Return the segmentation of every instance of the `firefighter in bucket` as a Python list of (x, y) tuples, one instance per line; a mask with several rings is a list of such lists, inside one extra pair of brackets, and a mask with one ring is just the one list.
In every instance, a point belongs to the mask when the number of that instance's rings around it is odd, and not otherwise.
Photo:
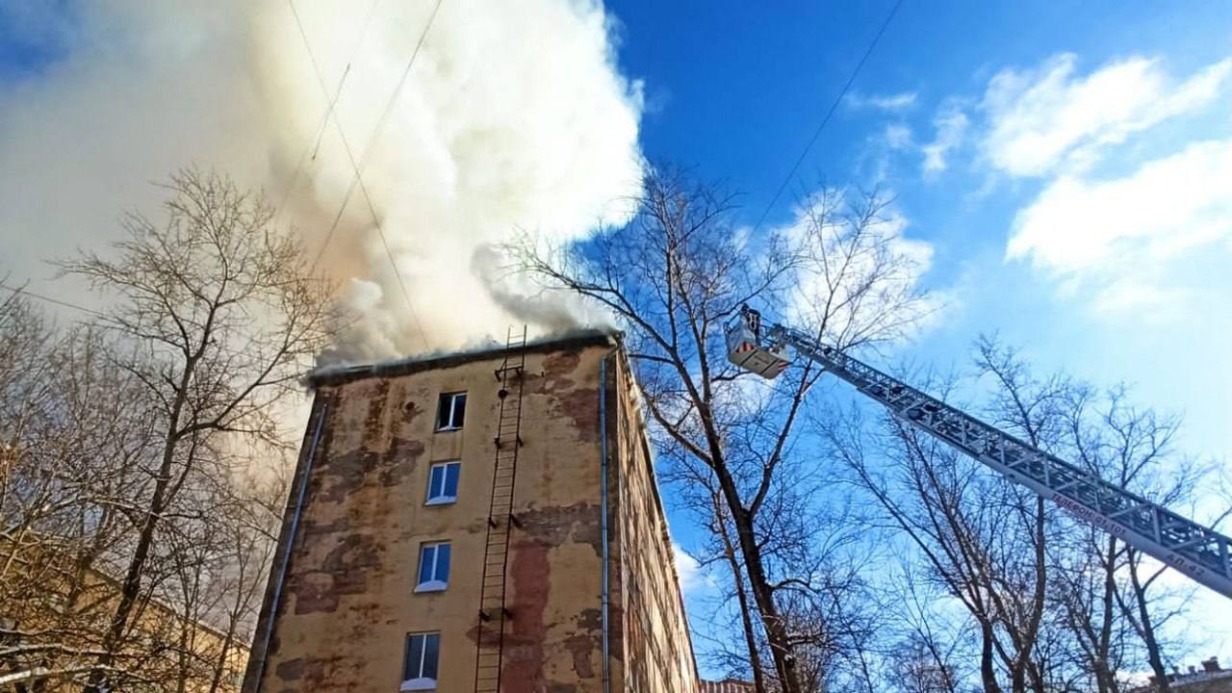
[(759, 312), (744, 305), (736, 316), (729, 322), (726, 334), (726, 343), (729, 360), (734, 364), (758, 374), (767, 379), (774, 379), (792, 362), (785, 345), (763, 345), (761, 339), (761, 316)]

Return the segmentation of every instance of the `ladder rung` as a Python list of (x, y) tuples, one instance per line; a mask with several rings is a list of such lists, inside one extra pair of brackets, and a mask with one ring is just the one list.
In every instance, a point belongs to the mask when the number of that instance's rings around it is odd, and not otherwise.
[(499, 383), (499, 418), (492, 439), (496, 449), (491, 492), (487, 536), (482, 570), (476, 667), (475, 691), (498, 693), (501, 683), (502, 652), (505, 622), (514, 617), (506, 603), (506, 585), (511, 527), (520, 527), (520, 522), (512, 511), (519, 448), (525, 444), (521, 436), (521, 418), (524, 390), (527, 334), (524, 326), (522, 333), (516, 336), (511, 327), (507, 334), (505, 357), (499, 367), (493, 370), (495, 378)]

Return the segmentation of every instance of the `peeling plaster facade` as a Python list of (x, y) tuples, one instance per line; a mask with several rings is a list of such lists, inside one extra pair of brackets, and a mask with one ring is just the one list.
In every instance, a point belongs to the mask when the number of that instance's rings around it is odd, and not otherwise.
[[(493, 375), (505, 354), (499, 349), (320, 372), (310, 377), (316, 395), (245, 680), (244, 692), (331, 691), (397, 692), (403, 680), (405, 641), (410, 632), (440, 633), (438, 691), (473, 692), (481, 574), (495, 452), (499, 384)], [(521, 526), (512, 530), (505, 582), (511, 619), (505, 626), (501, 689), (507, 693), (575, 693), (604, 691), (605, 671), (612, 691), (675, 693), (699, 690), (679, 586), (634, 384), (623, 354), (612, 335), (592, 332), (527, 346), (520, 448), (512, 509)], [(445, 591), (415, 593), (421, 544), (449, 540), (453, 557)], [(460, 461), (457, 501), (446, 505), (425, 505), (432, 463)], [(439, 394), (466, 391), (466, 422), (458, 431), (435, 431)], [(608, 513), (608, 629), (604, 638), (604, 502)], [(607, 497), (602, 493), (603, 431), (607, 430)], [(607, 423), (601, 426), (601, 394)]]

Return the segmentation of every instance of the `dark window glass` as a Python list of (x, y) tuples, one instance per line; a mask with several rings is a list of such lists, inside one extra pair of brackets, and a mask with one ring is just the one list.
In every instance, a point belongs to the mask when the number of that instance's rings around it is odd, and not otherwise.
[(419, 674), (422, 666), (424, 639), (423, 635), (409, 635), (407, 639), (405, 664), (404, 671), (404, 680), (408, 680), (419, 678)]
[(423, 637), (425, 641), (424, 648), (424, 655), (421, 675), (423, 678), (436, 679), (438, 672), (439, 646), (439, 634), (430, 634)]
[(417, 679), (436, 679), (438, 672), (439, 646), (439, 633), (434, 633), (408, 634), (406, 648), (406, 657), (404, 667), (404, 681), (409, 681)]
[(437, 430), (452, 430), (459, 429), (463, 426), (465, 414), (466, 392), (441, 393), (438, 404)]

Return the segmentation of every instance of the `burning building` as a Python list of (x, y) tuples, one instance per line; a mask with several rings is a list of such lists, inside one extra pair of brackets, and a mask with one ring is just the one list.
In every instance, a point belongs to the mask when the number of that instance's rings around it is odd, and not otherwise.
[(634, 382), (617, 336), (587, 332), (544, 341), (516, 340), (505, 347), (317, 371), (308, 378), (316, 396), (289, 498), (244, 686), (245, 692), (437, 690), (576, 693), (583, 691), (696, 692), (698, 683), (672, 552)]

